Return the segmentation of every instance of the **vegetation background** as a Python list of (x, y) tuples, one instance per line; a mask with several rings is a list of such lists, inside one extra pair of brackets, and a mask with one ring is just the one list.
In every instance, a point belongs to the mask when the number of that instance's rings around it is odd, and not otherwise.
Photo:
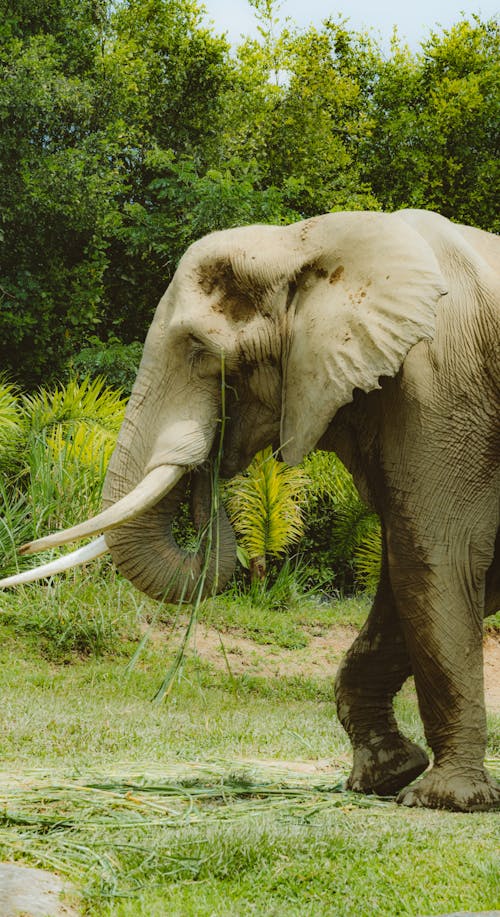
[[(371, 34), (356, 33), (340, 18), (303, 30), (279, 23), (276, 0), (250, 0), (259, 25), (257, 38), (245, 38), (236, 49), (204, 23), (202, 3), (191, 0), (0, 0), (0, 367), (6, 378), (0, 406), (4, 501), (11, 526), (3, 529), (4, 567), (10, 563), (6, 542), (24, 533), (27, 537), (78, 515), (85, 505), (97, 505), (105, 462), (111, 446), (115, 394), (89, 415), (86, 379), (100, 378), (125, 394), (130, 390), (153, 311), (187, 245), (213, 229), (261, 221), (285, 223), (330, 210), (428, 207), (456, 220), (497, 232), (500, 226), (494, 190), (499, 185), (499, 23), (464, 17), (450, 30), (432, 32), (415, 54), (396, 37), (385, 53)], [(311, 458), (289, 508), (271, 492), (283, 471), (267, 462), (252, 486), (274, 505), (274, 522), (286, 517), (309, 559), (310, 583), (348, 590), (376, 582), (379, 554), (378, 524), (361, 503), (349, 478), (334, 457)], [(241, 539), (240, 558), (252, 566), (257, 555), (282, 555), (296, 539), (283, 539), (275, 528), (259, 551), (255, 525)], [(31, 392), (43, 386), (46, 411), (41, 421), (36, 400), (24, 399), (19, 390)], [(91, 484), (75, 477), (77, 465), (95, 474)], [(246, 482), (242, 481), (229, 509), (235, 516)], [(274, 481), (262, 479), (263, 469), (273, 470)], [(25, 511), (32, 505), (31, 530)], [(332, 503), (336, 509), (332, 543)], [(239, 517), (248, 517), (248, 500)]]
[[(432, 208), (455, 220), (497, 232), (500, 226), (494, 188), (498, 188), (499, 24), (472, 16), (444, 32), (431, 32), (416, 54), (395, 37), (387, 54), (370, 34), (356, 34), (341, 20), (326, 20), (321, 27), (302, 31), (277, 23), (275, 0), (252, 0), (260, 32), (234, 48), (203, 23), (200, 0), (0, 0), (0, 368), (26, 389), (60, 381), (69, 370), (98, 364), (113, 385), (126, 383), (126, 371), (113, 369), (121, 347), (142, 342), (157, 302), (188, 243), (213, 229), (254, 222), (288, 222), (334, 209)], [(112, 360), (99, 353), (111, 347)], [(126, 370), (128, 351), (121, 351)]]

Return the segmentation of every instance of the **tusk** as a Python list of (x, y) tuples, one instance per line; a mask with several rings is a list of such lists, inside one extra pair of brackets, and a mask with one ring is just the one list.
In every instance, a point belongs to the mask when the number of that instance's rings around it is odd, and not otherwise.
[(172, 465), (162, 465), (151, 470), (141, 482), (128, 494), (96, 516), (89, 519), (78, 525), (26, 544), (19, 549), (19, 553), (24, 554), (34, 553), (54, 547), (117, 527), (136, 518), (155, 505), (170, 491), (183, 475), (186, 469), (182, 466)]
[(5, 588), (39, 580), (89, 562), (109, 552), (104, 535), (102, 535), (94, 541), (78, 549), (55, 560), (15, 575), (0, 580), (0, 588)]

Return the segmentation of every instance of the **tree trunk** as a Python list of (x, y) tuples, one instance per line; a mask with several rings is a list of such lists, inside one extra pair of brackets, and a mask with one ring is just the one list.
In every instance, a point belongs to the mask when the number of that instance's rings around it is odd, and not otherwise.
[(252, 582), (261, 582), (265, 579), (266, 573), (266, 559), (265, 555), (261, 555), (250, 558), (249, 565), (250, 573)]

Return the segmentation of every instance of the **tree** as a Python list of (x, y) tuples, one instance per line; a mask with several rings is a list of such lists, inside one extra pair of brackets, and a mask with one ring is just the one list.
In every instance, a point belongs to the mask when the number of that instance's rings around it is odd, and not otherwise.
[(498, 136), (500, 85), (498, 62), (500, 48), (498, 24), (493, 21), (483, 22), (476, 16), (470, 21), (464, 20), (442, 33), (432, 33), (419, 54), (413, 55), (395, 38), (390, 59), (379, 61), (378, 73), (371, 90), (369, 104), (372, 129), (360, 143), (360, 159), (363, 164), (362, 173), (385, 208), (418, 207), (433, 209), (452, 219), (497, 232), (500, 226), (493, 188), (498, 186)]
[(233, 56), (226, 41), (204, 25), (199, 0), (0, 0), (0, 367), (27, 388), (61, 377), (69, 360), (94, 338), (126, 344), (143, 340), (157, 302), (172, 277), (181, 254), (192, 241), (215, 229), (256, 222), (285, 223), (329, 210), (426, 207), (486, 229), (499, 229), (494, 190), (498, 181), (499, 26), (473, 17), (442, 33), (432, 33), (418, 54), (413, 54), (395, 37), (388, 59), (370, 36), (351, 32), (341, 19), (301, 32), (289, 22), (279, 27), (275, 0), (252, 0), (259, 26), (257, 38), (246, 38)]
[[(156, 176), (154, 153), (159, 149), (176, 161), (180, 157), (198, 157), (200, 163), (217, 135), (216, 111), (219, 88), (224, 82), (227, 44), (201, 27), (199, 7), (190, 0), (133, 0), (119, 5), (115, 14), (111, 4), (86, 1), (46, 0), (38, 6), (25, 0), (15, 0), (0, 34), (0, 195), (3, 242), (0, 251), (0, 365), (26, 386), (58, 377), (68, 357), (98, 330), (105, 337), (118, 333), (127, 341), (143, 338), (158, 299), (175, 268), (174, 258), (165, 266), (164, 247), (156, 245), (154, 225), (157, 208), (153, 185)], [(179, 208), (168, 214), (176, 255), (184, 238), (184, 222), (176, 219)]]
[(287, 222), (334, 209), (371, 209), (380, 206), (368, 187), (362, 183), (356, 159), (356, 143), (365, 128), (363, 85), (360, 77), (364, 67), (372, 68), (373, 46), (368, 38), (349, 34), (342, 23), (326, 22), (320, 30), (312, 28), (303, 33), (287, 25), (278, 35), (275, 5), (271, 0), (254, 0), (258, 16), (260, 39), (246, 39), (238, 50), (236, 77), (226, 99), (227, 116), (221, 147), (227, 157), (251, 155), (258, 167), (260, 188), (277, 188), (282, 200), (282, 219)]
[[(0, 362), (21, 381), (30, 385), (54, 374), (85, 332), (98, 324), (102, 300), (103, 276), (107, 265), (106, 236), (116, 217), (116, 197), (126, 181), (118, 165), (119, 141), (116, 122), (111, 121), (103, 99), (108, 90), (96, 62), (101, 53), (102, 30), (95, 18), (95, 5), (82, 0), (74, 6), (61, 3), (42, 3), (38, 9), (27, 2), (11, 5), (10, 28), (4, 33), (0, 51), (0, 189), (3, 240), (0, 249)], [(69, 45), (59, 39), (66, 26)]]

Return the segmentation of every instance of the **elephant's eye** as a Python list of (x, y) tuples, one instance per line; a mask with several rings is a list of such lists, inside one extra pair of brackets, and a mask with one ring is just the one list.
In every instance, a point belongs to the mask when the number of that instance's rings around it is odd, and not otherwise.
[(209, 348), (206, 343), (202, 341), (194, 334), (190, 333), (188, 337), (190, 346), (189, 359), (191, 366), (196, 369), (202, 370), (204, 375), (215, 375), (221, 371), (221, 354)]
[(200, 339), (196, 337), (196, 335), (190, 332), (188, 335), (188, 339), (192, 354), (194, 353), (198, 353), (204, 349), (204, 347)]

